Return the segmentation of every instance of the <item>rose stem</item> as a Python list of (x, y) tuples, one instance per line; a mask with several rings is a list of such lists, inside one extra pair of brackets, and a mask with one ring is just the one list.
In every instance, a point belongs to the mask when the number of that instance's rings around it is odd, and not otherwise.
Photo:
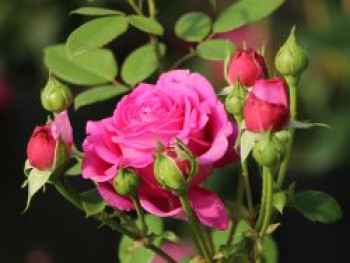
[(199, 248), (199, 252), (205, 257), (208, 263), (214, 262), (213, 261), (209, 251), (210, 251), (205, 241), (205, 238), (197, 222), (196, 217), (192, 209), (188, 200), (187, 195), (188, 189), (184, 189), (186, 190), (180, 192), (179, 195), (180, 200), (185, 213), (187, 215), (190, 226), (194, 236), (195, 242)]
[[(72, 204), (78, 208), (79, 210), (84, 211), (84, 209), (80, 198), (76, 191), (74, 191), (72, 186), (66, 178), (60, 177), (53, 182), (54, 186), (59, 193), (67, 200)], [(135, 233), (125, 228), (121, 225), (110, 218), (108, 214), (104, 212), (98, 213), (98, 214), (91, 216), (96, 219), (105, 225), (118, 232), (127, 236), (136, 241), (140, 240), (142, 237)], [(176, 263), (176, 261), (169, 256), (169, 255), (159, 248), (152, 244), (147, 242), (143, 245), (147, 248), (157, 254), (167, 262), (170, 263)]]
[(141, 235), (145, 237), (146, 236), (148, 231), (147, 226), (145, 219), (144, 213), (141, 206), (139, 199), (136, 196), (132, 195), (130, 197), (132, 200), (134, 204), (137, 214), (138, 217), (140, 221), (141, 227)]
[[(298, 78), (291, 76), (286, 76), (286, 81), (288, 85), (289, 90), (290, 102), (290, 116), (291, 120), (295, 120), (297, 116), (297, 94)], [(287, 146), (287, 154), (281, 165), (278, 176), (277, 181), (277, 186), (279, 190), (282, 187), (287, 171), (292, 149), (294, 138), (294, 130), (292, 127), (289, 132), (290, 132), (290, 138), (289, 142)]]

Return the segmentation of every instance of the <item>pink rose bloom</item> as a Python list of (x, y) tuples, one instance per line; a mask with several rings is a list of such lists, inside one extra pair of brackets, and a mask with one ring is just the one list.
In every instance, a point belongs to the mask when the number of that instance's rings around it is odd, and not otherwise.
[[(44, 170), (51, 169), (54, 163), (56, 144), (57, 141), (60, 137), (70, 148), (73, 144), (73, 139), (72, 130), (67, 113), (68, 112), (62, 112), (56, 116), (53, 122), (49, 125), (37, 126), (35, 128), (27, 146), (27, 156), (29, 161), (32, 166), (40, 170)], [(69, 158), (69, 153), (67, 153), (67, 158)]]
[(186, 219), (178, 197), (163, 189), (157, 182), (153, 173), (154, 156), (156, 152), (157, 141), (168, 147), (174, 146), (176, 137), (183, 141), (191, 150), (198, 159), (200, 167), (199, 173), (193, 181), (189, 193), (189, 197), (192, 207), (201, 223), (224, 230), (227, 226), (228, 217), (222, 202), (215, 194), (199, 187), (216, 165), (222, 165), (223, 161), (232, 162), (237, 159), (235, 152), (231, 151), (229, 145), (233, 145), (237, 134), (236, 124), (229, 120), (223, 105), (218, 99), (211, 84), (200, 74), (191, 73), (187, 70), (175, 70), (162, 75), (156, 85), (146, 84), (140, 84), (133, 92), (122, 99), (117, 106), (113, 116), (96, 122), (87, 122), (87, 137), (83, 145), (85, 155), (82, 172), (84, 178), (96, 181), (101, 195), (112, 207), (122, 210), (131, 210), (135, 208), (129, 198), (118, 195), (111, 184), (120, 166), (135, 169), (142, 179), (142, 183), (139, 190), (140, 203), (147, 212), (163, 217), (172, 217)]
[(256, 82), (253, 87), (251, 92), (247, 96), (244, 111), (244, 116), (246, 129), (255, 132), (267, 131), (271, 129), (276, 131), (282, 129), (288, 121), (290, 116), (288, 95), (285, 84), (280, 78), (276, 77), (268, 80), (263, 79)]

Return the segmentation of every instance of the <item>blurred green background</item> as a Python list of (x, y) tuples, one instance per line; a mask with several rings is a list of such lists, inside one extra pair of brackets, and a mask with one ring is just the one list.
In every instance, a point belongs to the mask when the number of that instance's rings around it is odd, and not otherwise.
[[(27, 193), (19, 188), (24, 178), (22, 171), (25, 155), (25, 146), (34, 126), (46, 121), (46, 114), (39, 104), (40, 89), (45, 85), (48, 74), (42, 63), (42, 51), (45, 46), (64, 41), (70, 32), (82, 22), (83, 18), (69, 15), (70, 10), (83, 6), (103, 6), (129, 10), (124, 0), (0, 0), (0, 140), (2, 177), (0, 194), (2, 203), (0, 221), (0, 262), (46, 263), (51, 262), (105, 262), (117, 262), (117, 241), (119, 237), (105, 229), (97, 230), (97, 225), (92, 221), (84, 222), (84, 217), (51, 190), (36, 199), (28, 213), (22, 215)], [(299, 119), (330, 124), (332, 129), (315, 129), (297, 132), (296, 139), (288, 181), (298, 180), (297, 189), (318, 189), (332, 194), (344, 208), (344, 219), (337, 224), (324, 226), (310, 223), (294, 212), (286, 212), (283, 224), (276, 234), (280, 249), (280, 262), (349, 262), (346, 255), (350, 233), (350, 222), (348, 218), (350, 209), (349, 173), (350, 163), (350, 74), (350, 0), (288, 0), (281, 8), (267, 19), (219, 37), (229, 38), (240, 47), (244, 41), (258, 49), (265, 43), (270, 66), (276, 51), (286, 38), (292, 26), (297, 25), (299, 39), (309, 53), (311, 63), (301, 82), (299, 92), (300, 104)], [(202, 10), (215, 17), (220, 10), (234, 1), (218, 0), (218, 10), (214, 11), (207, 0), (158, 0), (159, 18), (167, 30), (164, 40), (170, 47), (170, 58), (185, 53), (188, 47), (174, 37), (173, 26), (177, 18), (185, 12)], [(85, 120), (102, 118), (110, 115), (117, 101), (113, 100), (84, 109), (72, 115), (76, 138), (79, 143), (83, 140)], [(131, 30), (129, 35), (118, 40), (116, 55), (120, 61), (134, 48), (148, 40), (143, 35)], [(186, 65), (205, 74), (219, 89), (223, 87), (220, 65), (195, 60)], [(211, 187), (218, 189), (222, 195), (228, 197), (235, 183), (234, 168), (230, 167), (210, 180)], [(255, 198), (259, 198), (259, 183), (254, 183)]]

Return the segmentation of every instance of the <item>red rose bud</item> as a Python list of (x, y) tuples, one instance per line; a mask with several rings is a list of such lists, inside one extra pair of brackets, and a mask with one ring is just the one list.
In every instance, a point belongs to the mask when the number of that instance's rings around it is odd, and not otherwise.
[(251, 86), (259, 79), (265, 77), (267, 73), (265, 60), (264, 57), (259, 54), (255, 51), (250, 48), (246, 50), (240, 49), (236, 51), (234, 56), (231, 61), (228, 72), (229, 78), (232, 84), (236, 83), (238, 79), (243, 86)]
[(255, 132), (267, 131), (271, 129), (275, 131), (282, 129), (290, 118), (289, 105), (287, 91), (284, 82), (280, 78), (276, 77), (269, 80), (260, 80), (255, 83), (251, 92), (247, 96), (244, 111), (244, 116), (246, 129)]
[(31, 165), (36, 168), (40, 170), (45, 170), (50, 169), (53, 165), (55, 156), (56, 142), (52, 134), (51, 127), (48, 125), (44, 126), (36, 126), (27, 146), (27, 153), (28, 159)]

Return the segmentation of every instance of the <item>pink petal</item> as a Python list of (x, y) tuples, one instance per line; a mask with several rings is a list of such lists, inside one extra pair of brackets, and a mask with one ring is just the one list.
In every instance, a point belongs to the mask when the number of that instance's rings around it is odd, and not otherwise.
[(119, 210), (128, 211), (133, 210), (134, 208), (133, 202), (128, 197), (124, 197), (118, 194), (113, 188), (110, 183), (99, 183), (98, 186), (98, 190), (101, 196), (107, 203), (109, 205)]
[(201, 223), (210, 227), (216, 228), (223, 231), (228, 227), (229, 219), (228, 215), (226, 211), (223, 203), (216, 194), (204, 189), (198, 187), (194, 187), (189, 190), (188, 197), (190, 201), (194, 211), (195, 211), (196, 215)]
[(257, 98), (272, 104), (282, 105), (288, 108), (288, 98), (287, 91), (285, 85), (285, 83), (280, 78), (276, 77), (268, 80), (262, 79), (255, 82), (252, 92)]
[[(183, 259), (186, 258), (191, 257), (196, 255), (196, 251), (192, 244), (190, 243), (185, 241), (181, 241), (176, 243), (168, 242), (167, 242), (161, 246), (162, 250), (169, 254), (172, 258), (178, 262)], [(152, 263), (165, 263), (167, 262), (160, 257), (161, 256), (157, 256), (153, 259)]]
[(58, 138), (62, 138), (62, 139), (67, 145), (72, 146), (73, 144), (73, 133), (72, 129), (68, 115), (66, 111), (59, 113), (55, 118), (51, 126), (51, 130), (54, 138), (56, 141)]

